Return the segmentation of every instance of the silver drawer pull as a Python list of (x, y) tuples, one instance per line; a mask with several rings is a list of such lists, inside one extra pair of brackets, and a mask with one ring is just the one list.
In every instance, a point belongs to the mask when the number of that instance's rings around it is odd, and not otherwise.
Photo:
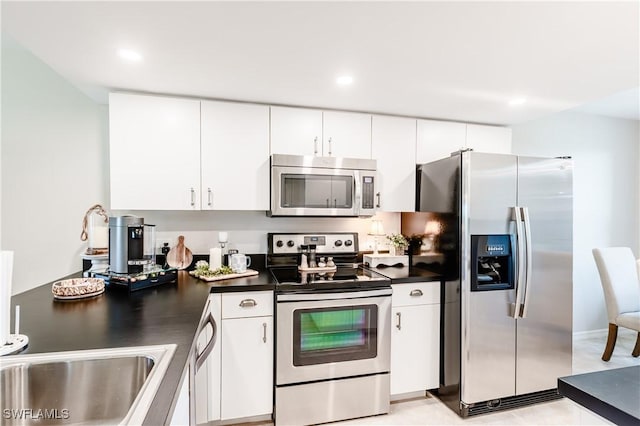
[(401, 330), (401, 313), (399, 312), (396, 313), (397, 319), (396, 329)]
[(419, 289), (415, 289), (410, 292), (410, 296), (415, 297), (423, 296), (423, 292)]
[(267, 324), (265, 323), (262, 324), (263, 328), (263, 342), (266, 343), (267, 341)]
[(253, 307), (257, 306), (257, 302), (253, 299), (245, 299), (240, 302), (239, 306), (244, 308), (247, 307)]

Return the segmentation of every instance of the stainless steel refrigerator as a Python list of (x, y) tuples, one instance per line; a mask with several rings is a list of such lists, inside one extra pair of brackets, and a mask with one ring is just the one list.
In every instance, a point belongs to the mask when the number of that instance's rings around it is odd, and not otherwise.
[(440, 223), (442, 231), (438, 236), (436, 249), (445, 255), (442, 314), (440, 398), (463, 417), (557, 398), (557, 378), (572, 374), (572, 161), (568, 158), (538, 158), (464, 151), (438, 161), (418, 166), (416, 211), (431, 212)]

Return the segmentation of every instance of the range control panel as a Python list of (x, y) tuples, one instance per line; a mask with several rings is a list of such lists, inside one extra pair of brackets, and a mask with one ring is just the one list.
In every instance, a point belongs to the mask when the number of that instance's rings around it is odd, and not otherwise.
[(308, 233), (272, 234), (268, 234), (269, 241), (269, 253), (274, 254), (292, 254), (299, 253), (301, 245), (316, 245), (316, 253), (353, 253), (358, 251), (358, 233)]

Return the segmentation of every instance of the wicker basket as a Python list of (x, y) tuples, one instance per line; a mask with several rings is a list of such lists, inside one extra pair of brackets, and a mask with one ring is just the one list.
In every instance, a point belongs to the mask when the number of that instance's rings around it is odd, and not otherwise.
[(52, 286), (52, 292), (55, 298), (77, 298), (94, 296), (103, 292), (105, 287), (104, 280), (100, 278), (73, 278), (54, 282)]

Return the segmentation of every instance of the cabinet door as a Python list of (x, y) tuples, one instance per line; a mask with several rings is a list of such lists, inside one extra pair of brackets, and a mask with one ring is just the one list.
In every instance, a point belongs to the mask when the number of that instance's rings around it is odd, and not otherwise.
[(416, 158), (417, 164), (422, 164), (448, 157), (451, 153), (465, 148), (466, 136), (466, 124), (462, 123), (448, 122), (429, 120), (417, 120), (417, 141)]
[(109, 98), (110, 164), (110, 175), (111, 209), (180, 210), (200, 210), (200, 101), (195, 100), (139, 95), (112, 93)]
[(439, 304), (423, 305), (396, 307), (392, 309), (391, 364), (391, 394), (394, 395), (437, 388), (439, 384), (439, 359), (440, 355), (439, 344)]
[(202, 210), (269, 210), (269, 106), (225, 102), (203, 101), (202, 106), (201, 134)]
[(466, 148), (471, 148), (477, 152), (498, 153), (511, 154), (512, 138), (512, 132), (510, 128), (493, 126), (468, 124), (467, 127)]
[(223, 320), (222, 331), (222, 373), (221, 416), (222, 420), (233, 419), (270, 414), (273, 406), (273, 317), (252, 317)]
[(323, 114), (323, 156), (362, 158), (371, 159), (371, 114), (325, 111)]
[(415, 185), (416, 163), (416, 120), (414, 119), (380, 116), (373, 116), (372, 127), (372, 158), (377, 160), (377, 166), (380, 196), (380, 210), (390, 212), (410, 212), (415, 211)]
[(318, 110), (297, 108), (281, 107), (271, 107), (271, 154), (310, 155), (322, 155), (322, 111)]

